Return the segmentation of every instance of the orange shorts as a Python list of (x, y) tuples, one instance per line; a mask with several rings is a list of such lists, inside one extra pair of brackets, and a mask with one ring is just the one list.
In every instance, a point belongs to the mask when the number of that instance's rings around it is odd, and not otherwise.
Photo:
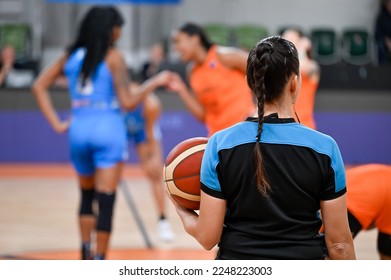
[(347, 207), (350, 213), (353, 214), (360, 223), (364, 229), (369, 229), (374, 226), (382, 233), (391, 234), (391, 166), (376, 164), (369, 164), (355, 167), (346, 170), (347, 188)]

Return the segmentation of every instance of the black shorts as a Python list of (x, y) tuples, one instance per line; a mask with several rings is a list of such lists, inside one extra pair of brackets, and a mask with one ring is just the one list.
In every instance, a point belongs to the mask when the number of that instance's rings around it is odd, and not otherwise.
[(383, 254), (391, 257), (391, 235), (380, 232), (378, 233), (377, 244), (377, 248), (379, 252)]
[(358, 220), (348, 211), (348, 220), (350, 228), (351, 233), (352, 231), (353, 238), (355, 237), (362, 228), (362, 226)]
[[(383, 233), (379, 231), (378, 233), (377, 242), (377, 250), (382, 254), (389, 256), (391, 256), (391, 235), (389, 234)], [(348, 218), (350, 229), (354, 238), (362, 228), (362, 226), (358, 220), (349, 212), (348, 213)]]

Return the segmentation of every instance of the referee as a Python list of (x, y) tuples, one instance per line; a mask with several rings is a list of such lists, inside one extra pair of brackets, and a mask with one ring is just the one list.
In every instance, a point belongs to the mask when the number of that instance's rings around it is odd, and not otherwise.
[[(336, 142), (330, 137), (295, 122), (292, 113), (292, 106), (297, 98), (301, 85), (297, 50), (292, 43), (279, 37), (270, 37), (261, 41), (250, 51), (247, 67), (247, 83), (257, 99), (258, 115), (236, 125), (216, 133), (210, 138), (203, 157), (201, 172), (202, 193), (199, 213), (185, 209), (173, 201), (186, 231), (195, 238), (205, 249), (211, 249), (218, 243), (219, 249), (216, 259), (355, 259), (354, 246), (348, 224), (346, 205), (346, 183), (343, 160)], [(324, 236), (318, 233), (323, 221), (325, 228)]]

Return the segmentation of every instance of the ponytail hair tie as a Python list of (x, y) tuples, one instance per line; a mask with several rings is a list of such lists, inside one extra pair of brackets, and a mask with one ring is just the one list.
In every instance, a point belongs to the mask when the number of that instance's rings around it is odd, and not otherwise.
[(261, 135), (259, 134), (257, 134), (256, 139), (257, 142), (260, 142)]

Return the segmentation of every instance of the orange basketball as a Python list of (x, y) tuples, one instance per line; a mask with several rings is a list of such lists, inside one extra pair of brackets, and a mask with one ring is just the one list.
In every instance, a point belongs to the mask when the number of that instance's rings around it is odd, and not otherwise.
[(198, 137), (194, 138), (191, 138), (184, 141), (175, 146), (168, 155), (165, 161), (164, 172), (164, 180), (170, 194), (179, 204), (188, 209), (198, 210), (200, 203), (200, 191), (201, 187), (200, 178), (200, 172), (202, 159), (206, 145), (208, 141), (208, 138), (202, 137)]

